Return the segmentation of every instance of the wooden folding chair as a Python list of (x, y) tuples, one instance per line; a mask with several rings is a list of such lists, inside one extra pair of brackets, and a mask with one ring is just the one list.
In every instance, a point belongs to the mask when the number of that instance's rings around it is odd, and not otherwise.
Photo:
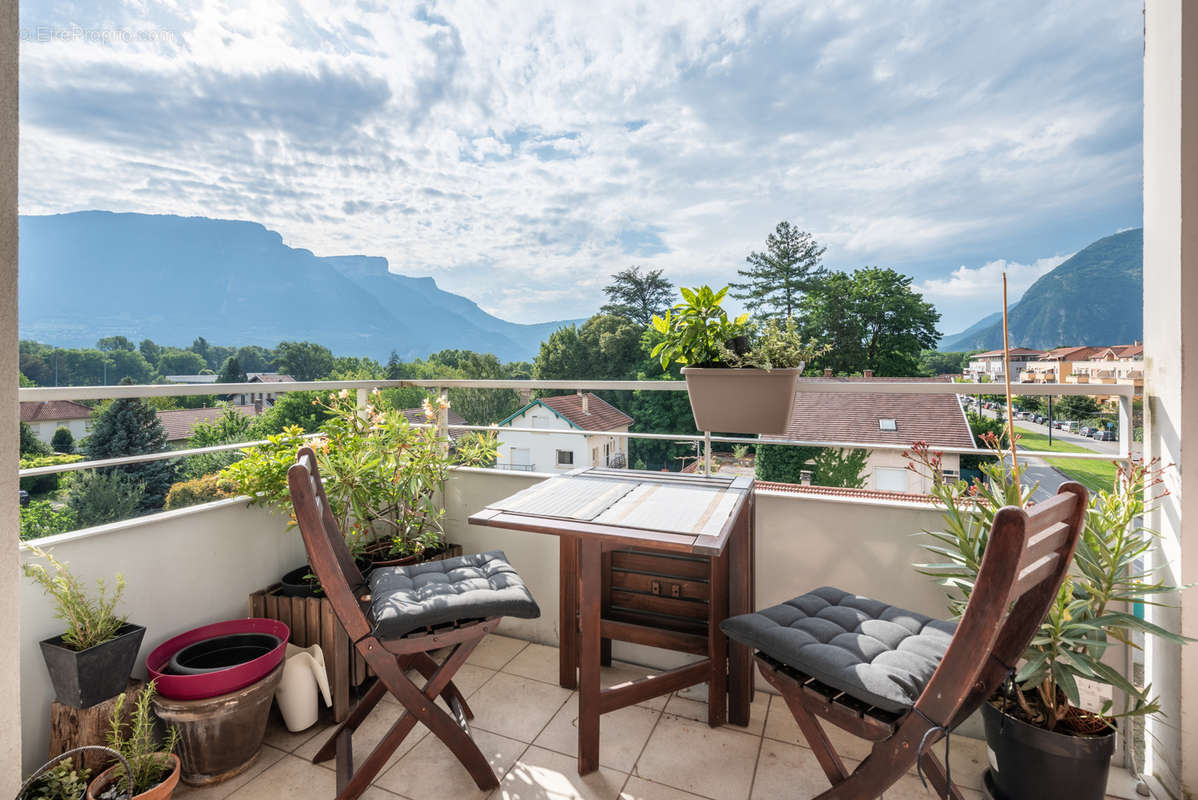
[[(501, 551), (406, 566), (374, 569), (367, 581), (356, 566), (327, 502), (313, 450), (303, 447), (287, 476), (295, 513), (312, 568), (350, 640), (378, 678), (313, 759), (314, 764), (337, 758), (337, 800), (353, 800), (361, 795), (414, 726), (420, 721), (448, 746), (482, 791), (498, 787), (498, 780), (470, 734), (468, 721), (474, 716), (452, 678), (484, 636), (495, 629), (503, 616), (537, 617), (541, 611)], [(388, 691), (405, 710), (355, 772), (353, 764), (352, 734)], [(414, 669), (427, 680), (422, 689), (407, 677), (408, 669)], [(428, 652), (450, 647), (440, 664)], [(448, 704), (450, 714), (434, 702), (439, 695)]]
[[(1008, 677), (1046, 615), (1070, 565), (1084, 524), (1088, 493), (1079, 483), (1063, 483), (1057, 495), (1028, 512), (1012, 506), (997, 511), (974, 589), (960, 622), (955, 625), (826, 586), (763, 611), (727, 619), (721, 627), (730, 637), (756, 648), (759, 671), (781, 693), (832, 786), (816, 800), (861, 800), (878, 797), (914, 765), (931, 782), (938, 796), (963, 800), (950, 775), (930, 747), (986, 702)], [(818, 717), (874, 743), (870, 753), (850, 774), (821, 726)]]

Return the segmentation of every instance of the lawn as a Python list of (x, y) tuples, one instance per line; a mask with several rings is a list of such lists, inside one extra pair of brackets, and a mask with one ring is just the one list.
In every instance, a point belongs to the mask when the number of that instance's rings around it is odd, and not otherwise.
[[(1116, 473), (1114, 459), (1108, 460), (1082, 460), (1046, 457), (1045, 461), (1073, 480), (1080, 482), (1091, 491), (1109, 490), (1113, 487)], [(1084, 447), (1055, 438), (1049, 447), (1048, 436), (1016, 426), (1016, 431), (1021, 437), (1019, 441), (1020, 449), (1043, 451), (1083, 453), (1094, 452)]]

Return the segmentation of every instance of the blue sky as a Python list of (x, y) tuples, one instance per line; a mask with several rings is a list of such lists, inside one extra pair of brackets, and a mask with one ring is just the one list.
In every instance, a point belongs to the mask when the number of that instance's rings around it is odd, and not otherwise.
[(1142, 10), (1134, 0), (957, 2), (647, 3), (519, 2), (502, 9), (475, 3), (306, 2), (178, 3), (21, 2), (21, 211), (27, 214), (99, 209), (251, 219), (279, 231), (288, 244), (327, 254), (385, 255), (396, 273), (428, 275), (506, 319), (529, 322), (593, 314), (610, 274), (631, 264), (663, 269), (676, 284), (727, 283), (781, 218), (790, 220), (825, 244), (828, 267), (892, 266), (910, 274), (942, 311), (942, 332), (953, 333), (1000, 307), (998, 275), (1007, 268), (1015, 295), (1062, 259), (1101, 236), (1141, 224)]

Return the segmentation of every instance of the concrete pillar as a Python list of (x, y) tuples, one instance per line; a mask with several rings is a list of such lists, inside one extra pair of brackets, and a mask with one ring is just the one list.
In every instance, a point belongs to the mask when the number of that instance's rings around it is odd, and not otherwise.
[(0, 387), (0, 485), (0, 641), (6, 644), (0, 648), (0, 797), (14, 797), (21, 781), (21, 762), (19, 668), (19, 649), (38, 645), (21, 641), (19, 626), (18, 503), (16, 467), (19, 455), (17, 383), (18, 359), (17, 291), (18, 85), (18, 0), (1, 0), (0, 5)]
[[(1171, 466), (1166, 478), (1170, 492), (1148, 523), (1163, 536), (1155, 561), (1168, 581), (1178, 585), (1198, 583), (1198, 312), (1198, 152), (1198, 3), (1180, 0), (1148, 0), (1145, 9), (1144, 117), (1144, 202), (1145, 454)], [(1146, 654), (1147, 680), (1162, 697), (1165, 719), (1149, 721), (1148, 772), (1174, 798), (1198, 792), (1198, 644), (1181, 648), (1152, 641)], [(1182, 592), (1176, 609), (1150, 611), (1151, 620), (1192, 637), (1198, 637), (1198, 588)]]

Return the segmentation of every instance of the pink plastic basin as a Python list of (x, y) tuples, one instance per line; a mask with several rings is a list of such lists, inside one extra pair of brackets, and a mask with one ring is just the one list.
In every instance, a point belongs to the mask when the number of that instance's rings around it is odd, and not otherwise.
[[(234, 692), (258, 681), (270, 674), (283, 660), (290, 633), (288, 626), (280, 621), (261, 618), (247, 618), (219, 622), (193, 629), (168, 640), (153, 650), (147, 658), (146, 665), (150, 678), (156, 681), (158, 692), (164, 697), (176, 700), (199, 700)], [(280, 639), (280, 644), (268, 653), (250, 661), (221, 670), (195, 675), (179, 675), (167, 674), (163, 671), (172, 657), (183, 648), (200, 641), (214, 637), (242, 633), (270, 633)]]

